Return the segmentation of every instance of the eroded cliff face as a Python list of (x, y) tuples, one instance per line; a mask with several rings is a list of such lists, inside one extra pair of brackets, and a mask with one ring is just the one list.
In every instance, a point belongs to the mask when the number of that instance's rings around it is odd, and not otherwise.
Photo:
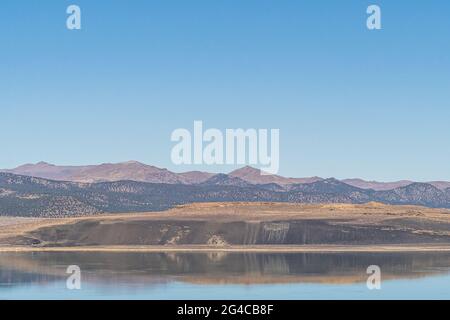
[(423, 228), (423, 224), (410, 220), (408, 226), (388, 221), (380, 224), (351, 224), (347, 219), (337, 220), (313, 220), (263, 221), (228, 221), (170, 220), (110, 220), (106, 221), (98, 220), (83, 220), (78, 222), (41, 228), (11, 240), (15, 244), (41, 246), (96, 246), (119, 245), (200, 245), (218, 246), (239, 245), (317, 245), (321, 244), (350, 245), (383, 244), (430, 243), (450, 243), (450, 227), (446, 225), (447, 230), (434, 231)]

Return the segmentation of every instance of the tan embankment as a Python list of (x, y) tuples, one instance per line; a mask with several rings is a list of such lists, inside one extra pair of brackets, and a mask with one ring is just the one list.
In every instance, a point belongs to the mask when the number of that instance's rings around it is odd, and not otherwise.
[[(0, 252), (50, 251), (171, 252), (201, 252), (206, 251), (243, 252), (371, 252), (450, 251), (450, 210), (425, 208), (417, 206), (393, 206), (376, 203), (358, 205), (350, 204), (300, 204), (278, 203), (198, 203), (178, 207), (162, 212), (120, 214), (75, 218), (54, 219), (16, 218), (0, 217)], [(289, 233), (276, 245), (245, 240), (242, 244), (237, 240), (249, 225), (259, 225), (264, 225), (257, 230), (263, 230), (270, 241), (288, 225)], [(17, 245), (17, 238), (35, 239), (40, 245)], [(69, 241), (63, 237), (68, 232), (72, 233)], [(242, 223), (248, 224), (240, 229), (235, 223)], [(386, 237), (394, 238), (393, 243), (387, 242)], [(306, 240), (298, 236), (302, 231)], [(345, 243), (340, 243), (342, 235)], [(195, 241), (189, 242), (194, 235)], [(89, 239), (85, 244), (82, 239)]]

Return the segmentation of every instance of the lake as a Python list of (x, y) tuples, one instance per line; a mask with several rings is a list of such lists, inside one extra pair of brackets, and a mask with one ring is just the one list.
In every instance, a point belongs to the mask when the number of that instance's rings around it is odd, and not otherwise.
[[(450, 253), (329, 253), (325, 254), (311, 253), (226, 253), (222, 252), (202, 253), (86, 253), (37, 252), (33, 253), (0, 253), (0, 299), (294, 299), (450, 299)], [(368, 277), (367, 268), (372, 265), (380, 266), (381, 273), (381, 290), (369, 290), (366, 283)], [(68, 277), (67, 268), (72, 265), (79, 266), (81, 273), (81, 290), (68, 290), (66, 283)]]

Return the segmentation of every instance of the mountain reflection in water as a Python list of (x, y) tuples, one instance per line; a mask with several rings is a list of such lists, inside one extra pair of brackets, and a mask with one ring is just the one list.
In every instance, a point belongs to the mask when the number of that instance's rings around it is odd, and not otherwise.
[[(366, 272), (368, 266), (377, 265), (381, 267), (383, 281), (420, 279), (438, 275), (446, 275), (450, 269), (450, 253), (317, 253), (229, 253), (221, 252), (199, 253), (88, 253), (36, 252), (34, 253), (16, 253), (0, 254), (0, 298), (8, 298), (8, 290), (23, 287), (42, 287), (65, 283), (68, 276), (65, 271), (69, 265), (78, 265), (82, 272), (83, 284), (89, 286), (101, 285), (99, 286), (149, 287), (173, 283), (181, 283), (200, 286), (265, 285), (325, 284), (342, 286), (357, 284), (365, 285), (368, 276)], [(28, 296), (23, 298), (39, 298), (39, 292), (36, 297)]]

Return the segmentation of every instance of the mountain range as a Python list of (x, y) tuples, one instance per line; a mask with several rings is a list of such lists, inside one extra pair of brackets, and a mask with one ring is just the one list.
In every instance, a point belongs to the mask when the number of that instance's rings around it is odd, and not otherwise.
[[(215, 175), (214, 173), (195, 171), (180, 173), (172, 172), (166, 169), (160, 168), (135, 161), (129, 161), (115, 164), (107, 163), (98, 165), (76, 166), (59, 166), (43, 162), (23, 165), (13, 169), (8, 169), (0, 170), (2, 172), (17, 174), (59, 181), (64, 181), (88, 183), (109, 182), (128, 180), (140, 182), (171, 184), (198, 184), (206, 181)], [(258, 169), (247, 166), (229, 173), (228, 176), (238, 178), (250, 184), (276, 184), (283, 187), (295, 184), (302, 184), (320, 181), (325, 179), (319, 177), (299, 178), (289, 178), (276, 175), (265, 175)], [(376, 191), (385, 191), (407, 186), (414, 183), (414, 181), (405, 180), (393, 182), (388, 182), (366, 181), (362, 179), (355, 178), (341, 180), (346, 184), (363, 189), (372, 189)], [(450, 182), (441, 181), (426, 182), (441, 190), (450, 189)]]
[[(450, 208), (450, 188), (437, 187), (430, 183), (420, 183), (414, 182), (388, 190), (358, 187), (333, 178), (326, 179), (318, 178), (297, 179), (274, 176), (273, 180), (261, 175), (257, 169), (246, 167), (227, 174), (214, 174), (199, 172), (179, 174), (134, 162), (121, 163), (123, 164), (80, 167), (60, 167), (42, 163), (24, 166), (0, 174), (0, 215), (7, 216), (48, 217), (58, 217), (77, 216), (106, 213), (158, 211), (167, 209), (177, 205), (198, 202), (279, 202), (302, 203), (356, 203), (379, 202), (389, 204), (418, 205), (436, 208)], [(37, 177), (37, 175), (51, 176), (53, 179)], [(73, 181), (60, 181), (64, 179)]]

